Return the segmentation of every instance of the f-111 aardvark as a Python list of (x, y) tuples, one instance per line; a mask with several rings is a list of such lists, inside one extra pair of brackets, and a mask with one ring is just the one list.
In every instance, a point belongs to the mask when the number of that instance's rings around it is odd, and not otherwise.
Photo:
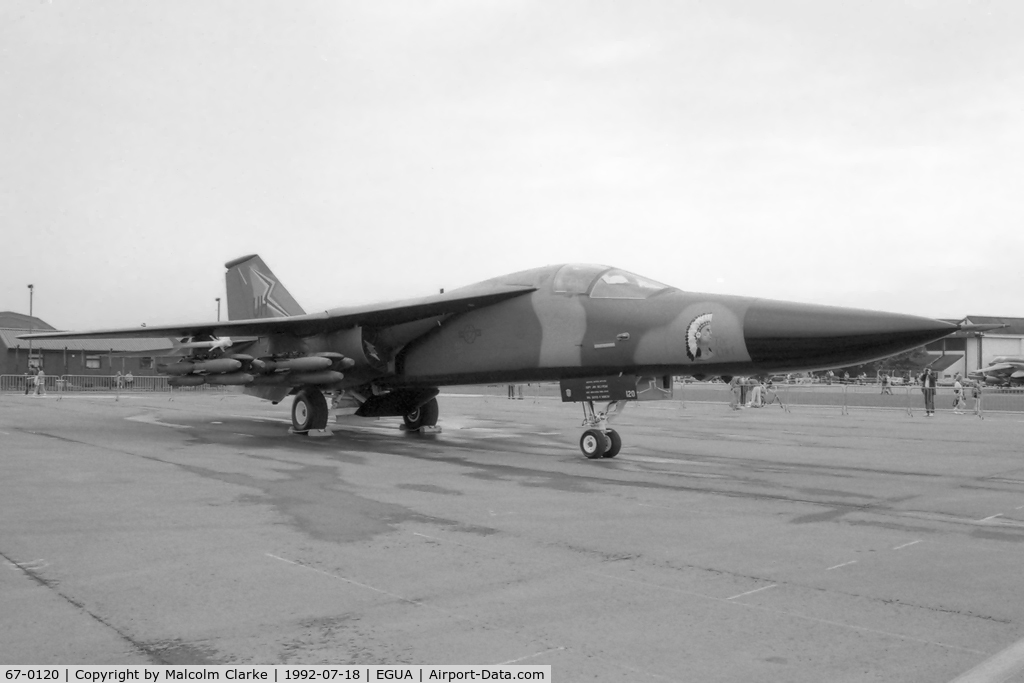
[(956, 325), (924, 317), (683, 291), (613, 267), (577, 264), (555, 265), (512, 274), (420, 299), (342, 308), (306, 314), (257, 254), (225, 264), (229, 321), (137, 328), (31, 334), (19, 338), (50, 339), (129, 337), (172, 338), (178, 360), (157, 365), (173, 386), (234, 385), (276, 404), (291, 394), (293, 430), (301, 434), (328, 427), (328, 396), (337, 412), (367, 417), (402, 416), (408, 429), (437, 429), (439, 387), (449, 385), (560, 381), (562, 400), (583, 402), (585, 431), (579, 445), (588, 458), (615, 457), (622, 439), (607, 423), (629, 400), (670, 396), (674, 374), (704, 377), (793, 372), (845, 366), (881, 358), (941, 338), (958, 329)]

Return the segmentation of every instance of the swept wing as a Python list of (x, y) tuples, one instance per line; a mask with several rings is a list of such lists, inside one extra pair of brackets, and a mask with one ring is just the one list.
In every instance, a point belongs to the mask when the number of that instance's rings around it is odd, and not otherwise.
[(536, 287), (528, 286), (488, 284), (486, 288), (469, 288), (421, 298), (387, 303), (336, 308), (324, 312), (284, 317), (125, 328), (118, 328), (72, 332), (52, 332), (21, 335), (18, 339), (51, 339), (196, 337), (204, 335), (242, 337), (257, 337), (272, 334), (285, 334), (305, 336), (360, 326), (389, 326), (439, 316), (451, 315), (481, 308), (535, 291)]

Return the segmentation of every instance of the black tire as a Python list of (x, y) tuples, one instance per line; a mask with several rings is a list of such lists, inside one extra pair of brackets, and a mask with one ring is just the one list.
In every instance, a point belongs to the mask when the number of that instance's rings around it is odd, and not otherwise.
[(439, 415), (439, 406), (436, 398), (432, 398), (419, 407), (403, 416), (404, 423), (407, 429), (412, 430), (416, 430), (425, 426), (436, 426)]
[(614, 458), (619, 454), (622, 444), (621, 438), (617, 432), (612, 429), (607, 429), (606, 436), (610, 441), (610, 446), (601, 457), (605, 458)]
[(315, 388), (305, 388), (296, 393), (292, 407), (292, 415), (293, 431), (301, 433), (306, 433), (312, 430), (322, 430), (326, 428), (328, 419), (328, 408), (326, 399), (321, 391)]
[(580, 440), (580, 448), (583, 454), (589, 459), (600, 459), (611, 443), (606, 436), (600, 431), (595, 429), (591, 429), (584, 432)]

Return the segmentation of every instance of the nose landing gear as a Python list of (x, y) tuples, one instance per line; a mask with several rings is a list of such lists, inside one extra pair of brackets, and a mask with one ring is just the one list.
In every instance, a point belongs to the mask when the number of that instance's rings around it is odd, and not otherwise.
[(608, 427), (608, 421), (617, 416), (625, 408), (625, 401), (611, 401), (603, 412), (596, 412), (593, 401), (583, 401), (584, 417), (583, 427), (589, 427), (580, 438), (580, 449), (587, 459), (614, 458), (620, 451), (622, 443), (619, 435), (615, 430)]

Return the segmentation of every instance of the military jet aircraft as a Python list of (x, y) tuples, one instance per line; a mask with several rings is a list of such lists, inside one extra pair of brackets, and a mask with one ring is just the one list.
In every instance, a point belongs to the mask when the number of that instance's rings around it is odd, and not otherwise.
[(629, 401), (671, 396), (674, 374), (704, 377), (794, 372), (863, 363), (933, 341), (959, 329), (953, 324), (924, 317), (683, 291), (623, 270), (601, 265), (577, 264), (554, 265), (507, 275), (425, 298), (305, 313), (257, 254), (225, 263), (229, 321), (25, 335), (19, 338), (173, 337), (177, 361), (158, 364), (173, 386), (234, 385), (276, 404), (291, 394), (294, 433), (324, 432), (329, 420), (328, 396), (336, 413), (367, 417), (402, 416), (407, 430), (437, 430), (439, 387), (449, 385), (559, 381), (562, 400), (583, 403), (585, 429), (579, 447), (588, 458), (615, 457), (622, 439), (607, 423)]
[(968, 374), (970, 379), (983, 381), (987, 384), (1006, 386), (1024, 384), (1024, 357), (1016, 356), (1001, 356), (993, 358), (991, 365)]

